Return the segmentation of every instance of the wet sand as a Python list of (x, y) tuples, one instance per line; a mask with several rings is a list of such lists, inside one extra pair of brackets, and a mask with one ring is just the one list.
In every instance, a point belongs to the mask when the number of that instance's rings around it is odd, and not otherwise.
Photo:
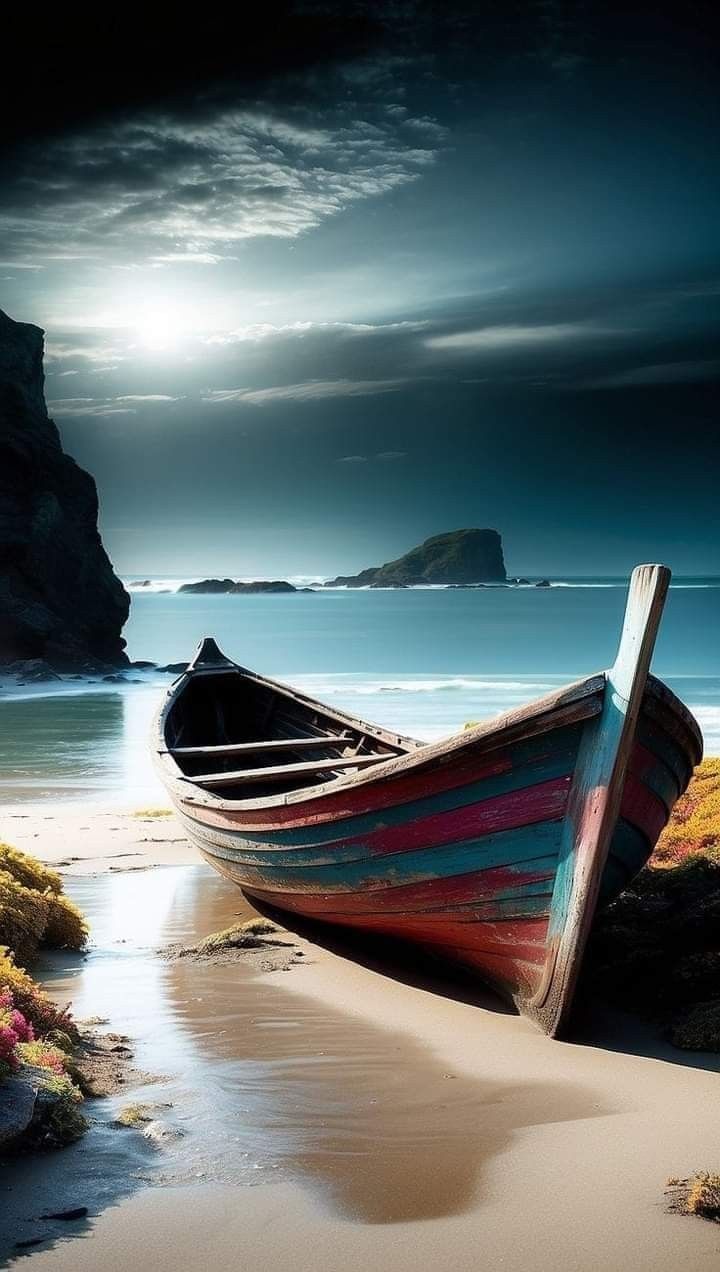
[[(85, 814), (84, 859), (65, 868), (68, 890), (91, 915), (94, 947), (89, 957), (54, 955), (42, 969), (50, 992), (63, 1001), (72, 996), (77, 1016), (109, 1016), (109, 1028), (132, 1036), (138, 1065), (156, 1081), (86, 1107), (95, 1121), (87, 1139), (61, 1153), (0, 1170), (0, 1253), (8, 1256), (13, 1242), (43, 1234), (47, 1241), (23, 1254), (38, 1270), (195, 1269), (252, 1266), (257, 1272), (284, 1267), (336, 1272), (343, 1266), (391, 1269), (501, 1267), (505, 1269), (716, 1269), (720, 1260), (720, 1227), (664, 1212), (665, 1179), (720, 1165), (719, 1058), (665, 1050), (636, 1024), (586, 1010), (573, 1044), (550, 1042), (470, 981), (436, 972), (416, 956), (387, 947), (381, 952), (307, 929), (292, 938), (304, 957), (286, 971), (264, 972), (248, 960), (218, 967), (186, 959), (166, 963), (156, 951), (167, 944), (195, 939), (254, 912), (239, 892), (204, 866), (188, 866), (189, 852), (170, 819), (154, 819), (145, 846), (141, 819)], [(0, 835), (48, 860), (79, 856), (80, 825), (52, 807), (57, 824), (0, 816)], [(110, 1123), (129, 1101), (152, 1101), (165, 1136), (159, 1144)], [(42, 1210), (88, 1205), (88, 1218), (66, 1225), (41, 1221)], [(159, 858), (164, 868), (132, 869)]]

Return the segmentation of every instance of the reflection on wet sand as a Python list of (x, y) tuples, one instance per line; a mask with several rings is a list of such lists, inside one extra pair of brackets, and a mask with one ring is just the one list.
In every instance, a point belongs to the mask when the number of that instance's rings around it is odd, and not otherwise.
[[(73, 999), (77, 1016), (109, 1016), (111, 1027), (137, 1040), (136, 1059), (142, 1068), (166, 1076), (165, 1081), (92, 1106), (97, 1122), (87, 1139), (64, 1153), (14, 1166), (4, 1245), (34, 1232), (43, 1207), (88, 1204), (93, 1215), (145, 1184), (247, 1184), (281, 1180), (303, 1184), (337, 1217), (363, 1224), (386, 1224), (460, 1214), (477, 1201), (494, 1156), (506, 1149), (514, 1132), (543, 1123), (594, 1117), (608, 1112), (593, 1091), (574, 1086), (535, 1082), (519, 1086), (455, 1073), (410, 1034), (386, 1030), (361, 1017), (339, 1011), (302, 992), (301, 979), (286, 989), (281, 972), (265, 977), (241, 961), (221, 966), (187, 960), (165, 962), (156, 951), (167, 943), (190, 942), (253, 912), (239, 891), (202, 867), (181, 867), (73, 880), (70, 891), (92, 919), (95, 948), (86, 961), (61, 956), (45, 969), (48, 988), (58, 1000)], [(157, 1151), (136, 1132), (112, 1130), (108, 1123), (130, 1099), (170, 1102), (170, 1120), (181, 1136)], [(286, 975), (302, 979), (302, 966)], [(50, 1233), (52, 1241), (71, 1234)]]
[[(179, 961), (168, 967), (167, 991), (184, 1029), (197, 1039), (198, 1080), (212, 1084), (214, 1121), (237, 1131), (238, 1143), (261, 1163), (312, 1186), (340, 1216), (368, 1223), (400, 1222), (460, 1213), (472, 1204), (489, 1161), (506, 1146), (513, 1131), (539, 1124), (595, 1116), (610, 1111), (599, 1107), (595, 1094), (572, 1086), (535, 1083), (519, 1087), (448, 1072), (436, 1055), (407, 1034), (390, 1032), (352, 1014), (345, 1015), (303, 994), (297, 981), (292, 991), (244, 972), (241, 964), (226, 968)], [(211, 931), (225, 921), (226, 894), (218, 898), (201, 871), (188, 872), (198, 930)]]

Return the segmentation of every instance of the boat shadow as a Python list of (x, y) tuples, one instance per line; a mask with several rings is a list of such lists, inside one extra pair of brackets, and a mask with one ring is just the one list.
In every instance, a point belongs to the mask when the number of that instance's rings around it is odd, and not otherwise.
[[(434, 956), (420, 947), (389, 937), (373, 937), (370, 942), (366, 935), (277, 910), (255, 898), (246, 897), (254, 909), (277, 922), (286, 929), (330, 952), (405, 985), (422, 989), (439, 997), (470, 1005), (494, 1014), (519, 1017), (519, 1013), (513, 1004), (503, 999), (469, 970)], [(661, 1028), (640, 1016), (620, 1009), (600, 998), (581, 981), (576, 1004), (565, 1042), (662, 1061), (684, 1067), (720, 1073), (720, 1055), (707, 1052), (695, 1052), (677, 1048), (664, 1036)]]
[(720, 1073), (720, 1054), (702, 1051), (692, 1051), (675, 1047), (664, 1034), (662, 1027), (642, 1017), (616, 1007), (592, 994), (579, 997), (568, 1037), (568, 1042), (621, 1054), (632, 1055), (665, 1062), (684, 1068)]
[(373, 934), (371, 939), (365, 934), (278, 910), (257, 898), (247, 895), (246, 899), (253, 908), (289, 931), (336, 955), (410, 987), (423, 989), (440, 997), (480, 1008), (491, 1013), (510, 1016), (520, 1015), (514, 1005), (504, 999), (469, 970), (433, 955), (421, 947), (399, 939)]

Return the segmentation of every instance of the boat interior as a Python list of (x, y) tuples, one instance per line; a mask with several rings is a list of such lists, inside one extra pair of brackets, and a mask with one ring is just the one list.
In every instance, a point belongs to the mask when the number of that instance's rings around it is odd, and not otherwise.
[(173, 702), (165, 720), (164, 735), (166, 751), (181, 770), (181, 779), (223, 796), (243, 799), (299, 789), (325, 782), (343, 774), (353, 773), (417, 749), (419, 743), (342, 715), (281, 687), (233, 668), (191, 675)]

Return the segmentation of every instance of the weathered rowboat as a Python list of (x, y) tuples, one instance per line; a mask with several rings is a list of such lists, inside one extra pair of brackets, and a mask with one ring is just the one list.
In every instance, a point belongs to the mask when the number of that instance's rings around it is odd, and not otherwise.
[(160, 771), (185, 829), (208, 861), (257, 901), (317, 920), (406, 939), (472, 968), (554, 1036), (566, 1026), (583, 954), (597, 905), (616, 896), (645, 863), (702, 753), (701, 733), (691, 714), (667, 687), (647, 673), (671, 572), (664, 566), (645, 565), (633, 572), (618, 655), (612, 668), (489, 722), (427, 746), (336, 711), (285, 686), (246, 670), (227, 659), (210, 638), (203, 641), (187, 671), (172, 685), (157, 721), (156, 748)]

